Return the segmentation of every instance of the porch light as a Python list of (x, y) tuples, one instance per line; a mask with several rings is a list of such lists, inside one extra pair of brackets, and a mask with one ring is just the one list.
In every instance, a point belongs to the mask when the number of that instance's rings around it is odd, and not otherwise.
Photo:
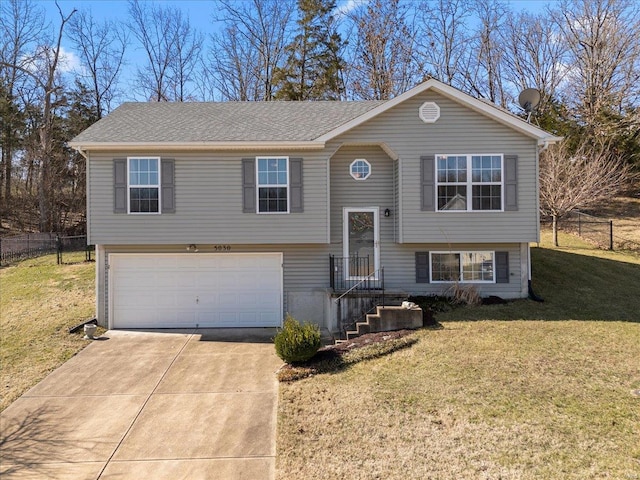
[(386, 217), (390, 217), (391, 213), (390, 209), (388, 208), (384, 210), (384, 216)]
[(196, 244), (191, 244), (187, 246), (186, 249), (189, 252), (198, 252), (198, 249)]

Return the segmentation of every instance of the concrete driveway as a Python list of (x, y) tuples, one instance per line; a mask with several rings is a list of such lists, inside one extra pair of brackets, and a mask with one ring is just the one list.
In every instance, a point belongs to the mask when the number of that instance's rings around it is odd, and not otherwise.
[(128, 479), (273, 479), (275, 475), (275, 448), (277, 389), (275, 372), (282, 363), (275, 354), (271, 339), (275, 334), (274, 329), (238, 329), (206, 330), (200, 329), (191, 331), (109, 331), (36, 385), (0, 414), (0, 474), (1, 478)]

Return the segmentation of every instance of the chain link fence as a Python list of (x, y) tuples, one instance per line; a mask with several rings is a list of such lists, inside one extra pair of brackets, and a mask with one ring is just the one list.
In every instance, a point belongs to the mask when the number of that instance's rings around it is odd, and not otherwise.
[[(634, 240), (625, 237), (615, 225), (615, 220), (592, 215), (579, 211), (573, 211), (559, 220), (559, 228), (566, 232), (572, 233), (586, 240), (590, 243), (600, 248), (612, 250), (623, 250), (640, 251), (640, 243)], [(542, 223), (551, 225), (551, 218), (541, 218)]]
[(84, 257), (85, 261), (92, 261), (93, 246), (87, 245), (87, 239), (86, 235), (76, 236), (65, 236), (54, 233), (32, 233), (8, 237), (0, 238), (0, 266), (5, 266), (18, 261), (50, 254), (56, 253), (58, 264), (65, 263), (65, 258), (72, 252), (84, 252)]

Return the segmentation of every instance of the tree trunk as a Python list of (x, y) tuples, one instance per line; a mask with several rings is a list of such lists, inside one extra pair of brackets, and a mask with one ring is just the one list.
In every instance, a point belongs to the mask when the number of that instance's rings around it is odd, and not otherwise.
[(552, 229), (553, 243), (555, 247), (559, 247), (558, 240), (558, 216), (553, 214), (552, 219)]

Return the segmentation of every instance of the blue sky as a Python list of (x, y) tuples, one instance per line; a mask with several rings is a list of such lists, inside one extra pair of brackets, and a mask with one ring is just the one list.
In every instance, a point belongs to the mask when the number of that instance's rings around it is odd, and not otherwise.
[[(69, 14), (75, 7), (79, 10), (91, 10), (94, 19), (99, 20), (109, 19), (124, 23), (128, 21), (128, 0), (57, 0), (64, 14)], [(207, 36), (213, 31), (212, 16), (214, 4), (211, 0), (155, 0), (159, 4), (177, 6), (189, 15), (190, 21), (194, 28)], [(525, 11), (532, 13), (543, 11), (546, 5), (557, 3), (558, 0), (505, 0), (514, 12)], [(135, 64), (143, 60), (142, 52), (138, 49), (130, 48), (126, 57), (127, 65), (124, 70), (121, 80), (126, 83), (135, 77)], [(59, 15), (54, 0), (36, 0), (37, 4), (44, 7), (47, 19), (57, 31), (59, 23)], [(77, 60), (70, 52), (69, 42), (65, 38), (62, 45), (67, 58), (66, 65), (69, 70), (77, 66)], [(367, 2), (367, 0), (337, 0), (338, 9), (348, 10), (354, 6)]]

